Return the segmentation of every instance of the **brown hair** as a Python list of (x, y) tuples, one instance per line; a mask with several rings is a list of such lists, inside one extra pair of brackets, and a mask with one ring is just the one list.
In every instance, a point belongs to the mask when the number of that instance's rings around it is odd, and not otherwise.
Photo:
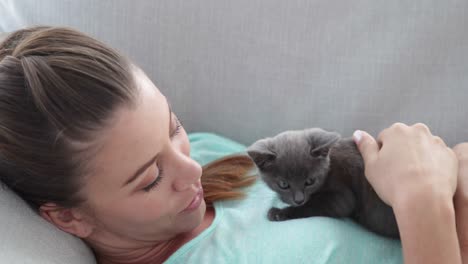
[[(83, 184), (82, 180), (90, 168), (86, 162), (93, 154), (96, 148), (93, 144), (98, 132), (107, 126), (114, 112), (122, 106), (134, 106), (136, 91), (130, 68), (131, 64), (126, 58), (97, 40), (75, 30), (61, 27), (33, 27), (12, 32), (0, 45), (0, 180), (37, 210), (45, 202), (53, 202), (64, 207), (74, 207), (85, 199), (79, 195), (80, 188)], [(242, 197), (243, 193), (239, 188), (250, 185), (255, 181), (254, 177), (245, 175), (254, 165), (246, 155), (236, 155), (223, 158), (206, 165), (203, 170), (202, 180), (207, 204), (223, 199), (233, 199)]]

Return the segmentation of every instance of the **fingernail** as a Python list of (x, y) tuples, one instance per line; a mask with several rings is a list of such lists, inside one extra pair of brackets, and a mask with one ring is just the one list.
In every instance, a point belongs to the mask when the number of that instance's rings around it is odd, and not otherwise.
[(356, 130), (353, 134), (354, 139), (356, 143), (359, 143), (362, 138), (362, 131), (358, 130)]

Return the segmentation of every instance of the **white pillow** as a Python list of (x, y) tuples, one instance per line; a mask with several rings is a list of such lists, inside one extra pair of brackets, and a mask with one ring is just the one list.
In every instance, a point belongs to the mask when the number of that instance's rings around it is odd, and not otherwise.
[(90, 249), (79, 239), (60, 230), (43, 219), (28, 206), (24, 201), (11, 191), (5, 187), (0, 187), (0, 263), (4, 263), (15, 264), (15, 263), (28, 264), (54, 263), (61, 264), (89, 264), (96, 263), (95, 259)]

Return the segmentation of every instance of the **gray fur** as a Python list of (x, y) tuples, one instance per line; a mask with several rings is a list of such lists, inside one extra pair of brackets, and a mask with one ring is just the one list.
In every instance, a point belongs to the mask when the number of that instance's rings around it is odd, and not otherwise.
[(304, 130), (283, 132), (274, 137), (258, 140), (247, 149), (248, 154), (258, 167), (262, 179), (269, 187), (278, 194), (280, 199), (291, 206), (281, 209), (272, 207), (268, 213), (268, 218), (273, 221), (280, 221), (313, 216), (350, 217), (370, 230), (382, 235), (398, 238), (399, 234), (397, 225), (392, 208), (385, 204), (377, 195), (365, 178), (363, 160), (352, 138), (342, 138), (338, 133), (325, 131), (319, 128), (311, 128)]

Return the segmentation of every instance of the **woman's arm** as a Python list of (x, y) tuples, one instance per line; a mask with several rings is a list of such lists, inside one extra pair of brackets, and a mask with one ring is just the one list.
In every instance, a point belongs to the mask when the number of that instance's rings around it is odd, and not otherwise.
[(467, 204), (468, 206), (468, 201), (466, 200), (462, 202), (458, 198), (458, 203), (456, 200), (455, 205), (456, 215), (457, 231), (462, 259), (464, 264), (468, 264), (468, 211)]
[(371, 136), (364, 132), (358, 132), (354, 138), (364, 159), (366, 177), (374, 188), (381, 199), (392, 207), (398, 222), (405, 263), (461, 263), (460, 250), (456, 231), (455, 214), (452, 200), (457, 184), (458, 162), (456, 155), (440, 138), (433, 136), (425, 125), (419, 124), (410, 127), (403, 124), (396, 124), (381, 132), (378, 138), (381, 148)]
[(415, 263), (461, 263), (460, 253), (455, 222), (455, 213), (452, 200), (445, 197), (438, 197), (436, 193), (428, 191), (420, 194), (411, 194), (401, 200), (393, 206), (399, 228), (403, 251), (404, 260), (406, 264)]
[(459, 161), (459, 168), (457, 188), (454, 199), (455, 213), (456, 215), (457, 231), (462, 259), (464, 264), (468, 264), (468, 143), (463, 143), (456, 145), (453, 149), (456, 154)]

